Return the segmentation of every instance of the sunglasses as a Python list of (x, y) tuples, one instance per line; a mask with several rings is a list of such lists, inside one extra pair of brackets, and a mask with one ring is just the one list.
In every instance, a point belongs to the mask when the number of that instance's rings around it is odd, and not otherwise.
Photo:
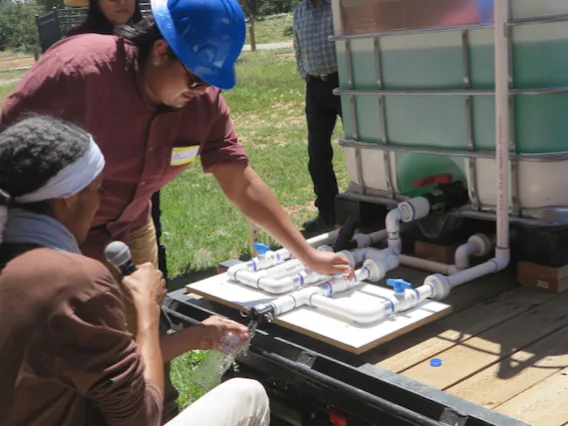
[(200, 87), (205, 87), (209, 86), (206, 82), (201, 79), (194, 74), (189, 71), (180, 61), (181, 64), (187, 79), (189, 89), (196, 89)]

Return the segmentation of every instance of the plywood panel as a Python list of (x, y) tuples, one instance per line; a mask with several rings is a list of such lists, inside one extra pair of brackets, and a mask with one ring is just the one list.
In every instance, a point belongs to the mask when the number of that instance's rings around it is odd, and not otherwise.
[[(505, 292), (494, 298), (462, 312), (458, 315), (453, 315), (443, 319), (435, 324), (439, 334), (429, 338), (427, 337), (422, 341), (376, 364), (381, 367), (396, 372), (401, 372), (448, 349), (456, 346), (483, 332), (528, 310), (550, 299), (555, 296), (520, 287), (516, 287), (513, 291)], [(475, 287), (473, 283), (468, 285)]]
[(427, 360), (407, 370), (402, 374), (417, 381), (437, 388), (444, 389), (450, 387), (509, 356), (568, 324), (568, 316), (566, 316), (566, 308), (568, 301), (568, 293), (556, 296), (556, 297), (523, 314), (509, 320), (438, 355), (442, 359), (443, 365), (438, 368), (432, 368)]
[[(341, 318), (322, 313), (317, 308), (303, 307), (280, 316), (273, 322), (353, 353), (362, 353), (424, 324), (439, 318), (451, 312), (449, 305), (433, 301), (426, 301), (418, 307), (389, 319), (365, 326), (353, 323)], [(188, 291), (243, 311), (259, 303), (266, 302), (276, 297), (253, 288), (229, 281), (225, 273), (187, 286)], [(365, 284), (357, 287), (355, 291), (335, 296), (345, 301), (348, 297), (354, 304), (380, 303), (379, 297), (389, 294), (390, 290), (371, 284)]]
[(504, 403), (549, 377), (568, 367), (568, 328), (563, 328), (558, 331), (518, 352), (498, 363), (463, 381), (458, 384), (447, 389), (449, 393), (478, 404), (491, 408), (495, 407)]

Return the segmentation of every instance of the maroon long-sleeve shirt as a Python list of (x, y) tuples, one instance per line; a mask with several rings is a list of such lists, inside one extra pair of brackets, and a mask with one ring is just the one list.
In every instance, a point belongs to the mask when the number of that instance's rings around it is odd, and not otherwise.
[(213, 165), (226, 162), (249, 162), (244, 150), (239, 143), (224, 99), (219, 90), (209, 87), (204, 94), (194, 97), (179, 111), (153, 104), (145, 92), (135, 47), (112, 35), (84, 34), (65, 39), (52, 46), (25, 75), (13, 93), (5, 99), (0, 118), (0, 130), (30, 112), (48, 114), (69, 120), (80, 125), (94, 136), (106, 159), (101, 197), (101, 207), (97, 213), (86, 243), (82, 248), (84, 254), (103, 260), (104, 247), (110, 238), (128, 242), (131, 231), (142, 227), (150, 219), (150, 201), (152, 194), (177, 177), (199, 155), (205, 173), (209, 171)]

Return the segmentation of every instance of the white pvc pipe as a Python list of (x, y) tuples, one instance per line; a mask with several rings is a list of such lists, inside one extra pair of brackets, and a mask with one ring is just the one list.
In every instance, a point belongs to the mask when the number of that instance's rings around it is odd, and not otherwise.
[(335, 293), (341, 293), (346, 291), (358, 284), (360, 282), (370, 277), (371, 271), (362, 268), (356, 271), (354, 280), (350, 280), (343, 276), (336, 276), (324, 283), (316, 286), (307, 287), (285, 296), (279, 298), (270, 302), (274, 309), (274, 314), (279, 315), (285, 313), (302, 306), (310, 304), (310, 300), (318, 294), (329, 297)]
[(472, 257), (476, 251), (477, 247), (474, 242), (467, 242), (459, 246), (455, 253), (455, 265), (458, 269), (463, 270), (469, 268), (470, 264), (470, 257)]
[(286, 276), (280, 279), (273, 278), (264, 276), (259, 278), (257, 274), (245, 270), (235, 271), (234, 278), (235, 281), (253, 288), (257, 288), (272, 294), (280, 294), (292, 291), (311, 284), (329, 279), (330, 277), (308, 272), (304, 270), (296, 273), (290, 276)]
[(297, 259), (291, 259), (270, 268), (262, 271), (258, 273), (258, 278), (265, 277), (269, 277), (275, 279), (284, 277), (288, 275), (300, 272), (306, 269), (302, 262)]
[(392, 248), (380, 249), (369, 247), (348, 251), (347, 250), (339, 252), (349, 259), (350, 264), (355, 267), (362, 264), (366, 259), (370, 259), (377, 263), (384, 261), (387, 256), (391, 255), (396, 255), (396, 252)]
[(269, 302), (273, 309), (273, 315), (280, 315), (302, 306), (308, 304), (311, 296), (315, 294), (322, 294), (326, 296), (330, 296), (334, 293), (341, 293), (351, 288), (360, 282), (369, 279), (375, 281), (377, 280), (377, 271), (376, 267), (371, 261), (367, 261), (363, 267), (355, 272), (355, 276), (353, 280), (349, 280), (347, 277), (340, 275), (335, 276), (321, 284), (303, 288), (285, 296), (283, 296)]
[(392, 311), (393, 303), (387, 299), (382, 300), (373, 306), (368, 305), (364, 306), (356, 305), (350, 304), (352, 305), (345, 304), (340, 301), (318, 294), (314, 294), (310, 299), (310, 305), (318, 309), (321, 309), (332, 314), (340, 315), (352, 321), (362, 324), (366, 324), (378, 321), (388, 316)]
[(400, 254), (399, 259), (400, 264), (410, 267), (430, 272), (441, 273), (441, 274), (450, 275), (455, 274), (459, 269), (454, 265), (450, 265), (442, 263), (429, 260)]
[(510, 165), (509, 150), (510, 128), (509, 91), (509, 72), (510, 66), (509, 43), (509, 0), (495, 0), (494, 7), (495, 81), (495, 91), (496, 115), (495, 119), (496, 133), (497, 192), (497, 208), (496, 217), (497, 236), (495, 254), (498, 264), (499, 270), (506, 268), (510, 260), (509, 235), (510, 176)]
[(391, 209), (387, 214), (385, 219), (386, 229), (388, 237), (388, 247), (394, 249), (396, 253), (400, 253), (402, 249), (402, 245), (400, 235), (400, 222), (402, 218), (402, 213), (398, 208)]
[[(227, 271), (228, 275), (234, 278), (235, 272), (242, 270), (253, 272), (269, 268), (289, 259), (293, 256), (287, 248), (282, 248), (275, 251), (269, 251), (264, 255), (255, 257), (248, 261), (231, 266)], [(326, 244), (333, 243), (337, 238), (339, 230), (335, 230), (330, 232), (316, 236), (305, 241), (313, 247)]]
[(492, 259), (488, 261), (457, 273), (448, 277), (447, 278), (450, 288), (454, 288), (460, 285), (474, 280), (489, 274), (492, 273), (498, 272), (500, 267), (499, 263), (496, 259)]
[(314, 247), (316, 247), (320, 245), (333, 243), (337, 239), (339, 232), (339, 230), (335, 230), (330, 232), (313, 237), (307, 240), (306, 240), (308, 244)]
[[(334, 242), (337, 238), (339, 234), (339, 230), (335, 230), (330, 232), (322, 234), (316, 236), (306, 240), (307, 243), (313, 247), (316, 247), (322, 245), (330, 244)], [(286, 260), (292, 258), (293, 256), (288, 249), (282, 248), (274, 252), (277, 254), (283, 259)]]
[(470, 267), (470, 258), (475, 256), (476, 257), (484, 256), (490, 253), (493, 247), (491, 239), (483, 234), (477, 234), (470, 236), (467, 242), (458, 247), (455, 253), (455, 265), (460, 271)]
[(510, 261), (509, 226), (510, 191), (510, 164), (509, 149), (510, 127), (509, 92), (509, 71), (510, 67), (509, 44), (509, 0), (495, 0), (494, 5), (495, 93), (496, 158), (497, 176), (496, 237), (495, 258), (474, 267), (459, 272), (451, 276), (433, 275), (426, 278), (425, 283), (430, 283), (438, 286), (438, 300), (446, 296), (452, 288), (462, 284), (492, 273), (498, 272), (506, 268)]
[(307, 287), (285, 296), (280, 297), (270, 302), (273, 309), (273, 316), (281, 315), (294, 309), (307, 305), (310, 298), (315, 294), (327, 294), (328, 288), (324, 285), (315, 286)]
[(398, 294), (393, 291), (388, 297), (381, 297), (381, 301), (374, 305), (362, 305), (348, 304), (340, 300), (332, 299), (326, 296), (321, 292), (315, 293), (310, 296), (308, 300), (310, 305), (333, 314), (337, 314), (350, 320), (362, 324), (369, 324), (383, 319), (392, 313), (405, 312), (415, 307), (420, 303), (433, 296), (434, 290), (432, 286), (428, 285), (423, 285), (416, 289), (407, 289), (402, 293)]
[(363, 234), (359, 233), (354, 235), (353, 240), (357, 241), (357, 246), (359, 249), (369, 247), (378, 242), (385, 240), (388, 236), (387, 229), (383, 229), (369, 234)]

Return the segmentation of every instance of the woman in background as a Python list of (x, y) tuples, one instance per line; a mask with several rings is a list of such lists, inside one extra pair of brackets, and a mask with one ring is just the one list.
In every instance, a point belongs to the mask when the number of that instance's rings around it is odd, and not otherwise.
[(89, 8), (85, 22), (79, 26), (74, 28), (68, 32), (67, 37), (87, 33), (113, 34), (114, 30), (117, 25), (130, 24), (136, 23), (142, 19), (142, 16), (138, 0), (89, 0)]

